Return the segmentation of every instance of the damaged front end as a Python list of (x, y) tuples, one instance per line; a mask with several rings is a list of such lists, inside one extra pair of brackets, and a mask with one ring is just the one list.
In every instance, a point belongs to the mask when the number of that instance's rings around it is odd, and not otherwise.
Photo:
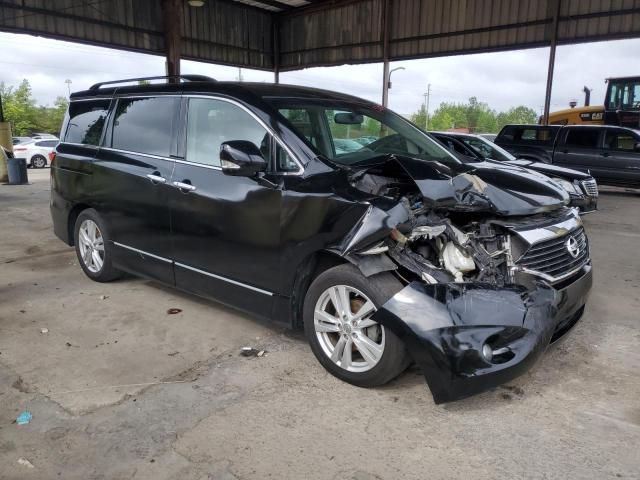
[(572, 327), (581, 317), (592, 283), (588, 241), (577, 212), (566, 207), (567, 195), (545, 177), (516, 169), (454, 172), (442, 165), (392, 157), (350, 171), (351, 186), (371, 196), (369, 208), (358, 224), (334, 251), (358, 266), (365, 276), (391, 270), (406, 286), (381, 307), (372, 318), (399, 335), (424, 374), (436, 403), (459, 399), (505, 382), (526, 371), (548, 345)]

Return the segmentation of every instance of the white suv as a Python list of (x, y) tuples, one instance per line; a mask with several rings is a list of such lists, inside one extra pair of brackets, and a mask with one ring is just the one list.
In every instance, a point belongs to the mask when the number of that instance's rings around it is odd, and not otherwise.
[(14, 146), (14, 154), (16, 158), (25, 158), (27, 162), (27, 165), (35, 168), (45, 168), (49, 162), (49, 153), (53, 152), (60, 140), (53, 138), (55, 139), (37, 140), (32, 142)]

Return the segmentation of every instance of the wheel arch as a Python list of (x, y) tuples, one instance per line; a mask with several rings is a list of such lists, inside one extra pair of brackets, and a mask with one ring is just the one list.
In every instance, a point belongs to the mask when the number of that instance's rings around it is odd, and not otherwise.
[(81, 212), (87, 209), (91, 208), (90, 205), (84, 204), (76, 204), (70, 211), (68, 216), (67, 225), (67, 233), (69, 241), (69, 246), (75, 246), (75, 224), (77, 219)]
[(290, 302), (292, 326), (296, 329), (303, 329), (303, 312), (304, 300), (309, 287), (315, 278), (325, 271), (338, 265), (350, 263), (346, 258), (342, 257), (336, 253), (328, 250), (320, 250), (311, 254), (301, 262), (294, 278)]

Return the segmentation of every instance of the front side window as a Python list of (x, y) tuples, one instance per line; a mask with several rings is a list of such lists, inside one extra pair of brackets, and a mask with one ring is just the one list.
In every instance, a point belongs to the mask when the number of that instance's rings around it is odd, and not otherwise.
[(80, 101), (72, 102), (69, 106), (67, 122), (63, 137), (63, 142), (90, 145), (99, 145), (109, 108), (110, 100), (96, 100), (94, 101)]
[(177, 119), (178, 113), (179, 99), (175, 97), (151, 97), (143, 98), (119, 99), (114, 116), (112, 139), (112, 148), (122, 150), (166, 157), (170, 155), (173, 136), (174, 123)]
[(186, 161), (212, 166), (220, 166), (220, 149), (223, 142), (239, 140), (249, 141), (258, 147), (267, 161), (269, 160), (271, 147), (271, 136), (263, 126), (248, 113), (238, 106), (222, 100), (198, 98), (191, 98), (189, 102), (187, 121), (187, 142)]
[(549, 128), (526, 128), (522, 130), (520, 138), (523, 141), (530, 141), (545, 144), (551, 144), (555, 137), (556, 130)]
[(461, 164), (449, 152), (429, 136), (398, 115), (386, 109), (342, 101), (288, 98), (265, 98), (284, 118), (296, 134), (308, 144), (315, 153), (340, 164), (348, 165), (384, 155), (393, 154), (428, 160), (434, 160), (449, 164)]
[(635, 147), (640, 141), (640, 139), (636, 138), (632, 133), (623, 131), (607, 130), (605, 137), (605, 148), (608, 149), (631, 152), (635, 151)]
[(600, 129), (583, 128), (585, 129), (571, 128), (567, 134), (566, 141), (566, 145), (568, 146), (593, 149), (598, 147), (598, 142), (600, 134)]

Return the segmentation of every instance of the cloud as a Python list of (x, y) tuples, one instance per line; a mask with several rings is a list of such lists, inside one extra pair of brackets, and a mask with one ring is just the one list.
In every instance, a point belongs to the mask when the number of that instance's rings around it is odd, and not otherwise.
[[(431, 109), (436, 108), (440, 102), (464, 102), (473, 95), (497, 110), (505, 110), (513, 106), (526, 105), (540, 111), (544, 102), (548, 56), (548, 48), (394, 62), (390, 68), (403, 66), (406, 70), (394, 72), (389, 107), (403, 114), (414, 112), (420, 107), (427, 84), (431, 84)], [(67, 94), (66, 78), (72, 80), (72, 91), (85, 89), (95, 82), (116, 79), (164, 74), (164, 61), (162, 57), (57, 41), (26, 35), (0, 33), (0, 44), (4, 46), (0, 81), (14, 85), (27, 78), (39, 103), (51, 104), (57, 96)], [(604, 101), (605, 77), (637, 75), (637, 53), (640, 49), (640, 39), (635, 39), (558, 47), (552, 98), (552, 111), (567, 107), (571, 98), (582, 102), (582, 87), (586, 85), (593, 89), (592, 104), (600, 104)], [(368, 64), (323, 68), (315, 68), (281, 74), (281, 82), (324, 88), (352, 94), (377, 102), (381, 102), (382, 64)], [(183, 61), (182, 73), (197, 73), (211, 76), (220, 80), (237, 80), (238, 68)], [(273, 73), (241, 69), (244, 81), (273, 82)]]

